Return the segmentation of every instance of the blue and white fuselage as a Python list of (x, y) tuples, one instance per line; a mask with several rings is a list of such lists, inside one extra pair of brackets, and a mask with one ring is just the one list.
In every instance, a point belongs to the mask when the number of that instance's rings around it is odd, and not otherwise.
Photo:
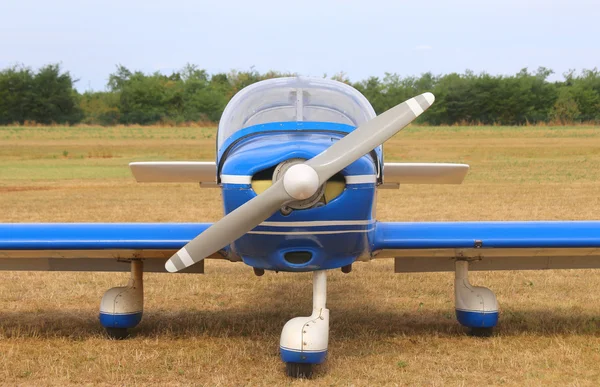
[[(335, 142), (359, 126), (375, 118), (375, 112), (364, 96), (351, 87), (341, 83), (325, 80), (297, 78), (286, 78), (260, 82), (241, 91), (229, 102), (220, 121), (217, 142), (217, 181), (222, 187), (225, 215), (257, 196), (252, 181), (259, 179), (265, 184), (277, 178), (275, 171), (294, 160), (308, 160), (328, 149)], [(374, 212), (376, 184), (381, 181), (382, 150), (380, 146), (344, 169), (337, 175), (338, 191), (334, 198), (318, 199), (319, 195), (326, 196), (322, 192), (314, 197), (315, 201), (299, 207), (278, 211), (265, 221), (229, 246), (226, 253), (240, 258), (247, 264), (259, 269), (290, 271), (309, 271), (342, 267), (350, 264), (363, 255), (370, 254), (375, 220)]]
[[(230, 246), (229, 253), (237, 255), (248, 265), (261, 269), (284, 271), (307, 271), (336, 268), (348, 265), (361, 256), (370, 254), (375, 226), (375, 198), (381, 152), (379, 148), (350, 165), (341, 172), (345, 186), (341, 194), (325, 204), (306, 209), (292, 210), (288, 215), (279, 211)], [(354, 128), (348, 125), (318, 122), (286, 122), (260, 125), (244, 129), (228, 140), (217, 161), (222, 189), (225, 214), (229, 213), (257, 195), (251, 185), (253, 176), (262, 171), (270, 171), (279, 164), (291, 159), (311, 159)]]

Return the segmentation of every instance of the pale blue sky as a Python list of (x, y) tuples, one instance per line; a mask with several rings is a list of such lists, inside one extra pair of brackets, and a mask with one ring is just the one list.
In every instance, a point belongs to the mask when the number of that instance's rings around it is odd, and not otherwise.
[(158, 70), (167, 73), (190, 61), (213, 73), (234, 69), (246, 70), (253, 66), (261, 72), (271, 69), (315, 76), (343, 71), (354, 81), (371, 75), (382, 76), (386, 71), (414, 76), (427, 71), (437, 73), (460, 72), (469, 69), (497, 74), (512, 74), (524, 67), (534, 69), (542, 65), (553, 69), (559, 75), (571, 68), (578, 69), (600, 67), (600, 0), (535, 0), (475, 1), (471, 0), (391, 1), (376, 0), (364, 1), (292, 1), (258, 0), (254, 1), (124, 0), (0, 0), (0, 69), (19, 62), (34, 67), (59, 62), (79, 80), (78, 89), (104, 90), (108, 75), (118, 62), (129, 68), (150, 72)]

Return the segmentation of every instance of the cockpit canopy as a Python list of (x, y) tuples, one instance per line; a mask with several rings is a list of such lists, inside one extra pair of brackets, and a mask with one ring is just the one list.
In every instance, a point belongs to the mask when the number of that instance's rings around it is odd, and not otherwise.
[(245, 88), (236, 94), (227, 105), (221, 118), (218, 131), (218, 149), (221, 149), (224, 142), (238, 131), (244, 128), (265, 123), (298, 121), (329, 122), (350, 125), (356, 127), (375, 117), (375, 112), (366, 98), (354, 88), (343, 83), (331, 80), (315, 78), (291, 77), (289, 78), (277, 78), (259, 82)]

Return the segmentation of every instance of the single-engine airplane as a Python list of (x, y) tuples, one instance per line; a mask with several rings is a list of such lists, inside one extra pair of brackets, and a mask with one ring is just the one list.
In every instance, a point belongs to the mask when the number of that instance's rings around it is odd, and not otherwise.
[(280, 354), (290, 377), (310, 376), (313, 365), (323, 363), (328, 352), (329, 312), (326, 306), (326, 270), (340, 269), (347, 274), (355, 262), (387, 258), (395, 258), (395, 272), (455, 271), (455, 306), (457, 321), (476, 335), (488, 335), (497, 324), (499, 312), (496, 296), (489, 288), (470, 285), (468, 270), (490, 270), (588, 268), (600, 268), (600, 222), (441, 222), (393, 223), (376, 221), (375, 206), (378, 189), (397, 188), (403, 184), (461, 184), (470, 167), (464, 164), (384, 163), (382, 144), (406, 126), (435, 102), (431, 92), (418, 95), (377, 116), (366, 98), (351, 86), (331, 80), (295, 77), (266, 80), (247, 87), (235, 95), (224, 110), (218, 129), (216, 162), (134, 162), (129, 165), (138, 182), (198, 182), (202, 188), (221, 187), (225, 217), (213, 224), (0, 224), (0, 270), (111, 271), (132, 270), (128, 285), (107, 290), (100, 303), (100, 321), (111, 338), (123, 338), (141, 321), (143, 308), (143, 271), (202, 273), (204, 258), (215, 258), (242, 262), (252, 267), (259, 277), (266, 271), (313, 272), (313, 310), (311, 316), (294, 318), (284, 325), (280, 341)]

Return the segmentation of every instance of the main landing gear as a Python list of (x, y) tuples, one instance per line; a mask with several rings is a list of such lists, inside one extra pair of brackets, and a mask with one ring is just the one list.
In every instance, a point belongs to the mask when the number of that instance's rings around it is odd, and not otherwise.
[(329, 330), (329, 311), (326, 307), (327, 279), (325, 271), (314, 271), (313, 276), (313, 311), (310, 317), (297, 317), (287, 322), (282, 330), (280, 342), (280, 351), (281, 359), (285, 362), (288, 376), (299, 378), (311, 378), (314, 365), (324, 363), (327, 354)]
[(477, 337), (488, 337), (492, 335), (493, 329), (497, 324), (498, 320), (498, 304), (495, 294), (488, 288), (471, 285), (468, 278), (469, 261), (457, 260), (455, 265), (455, 304), (456, 316), (459, 323), (469, 329), (469, 335)]
[(107, 334), (111, 339), (120, 340), (126, 338), (129, 334), (128, 330), (138, 325), (142, 318), (143, 308), (143, 263), (139, 260), (131, 260), (131, 276), (128, 284), (123, 287), (117, 287), (109, 289), (104, 295), (101, 301), (99, 319), (103, 327), (105, 327)]

